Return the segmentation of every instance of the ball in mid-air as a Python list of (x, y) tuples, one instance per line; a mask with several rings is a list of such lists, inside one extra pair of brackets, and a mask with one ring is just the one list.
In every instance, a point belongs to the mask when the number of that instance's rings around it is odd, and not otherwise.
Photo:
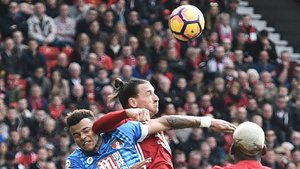
[(201, 11), (196, 7), (192, 5), (181, 5), (172, 11), (169, 21), (169, 27), (176, 39), (183, 41), (188, 41), (196, 38), (201, 35), (205, 25), (205, 20), (203, 15)]

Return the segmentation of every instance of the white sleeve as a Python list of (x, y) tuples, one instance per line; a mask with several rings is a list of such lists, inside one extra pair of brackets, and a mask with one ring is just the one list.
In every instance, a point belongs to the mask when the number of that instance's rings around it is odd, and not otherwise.
[(140, 122), (141, 131), (141, 135), (139, 139), (138, 138), (137, 142), (141, 142), (147, 137), (148, 133), (148, 127), (145, 125), (141, 123)]

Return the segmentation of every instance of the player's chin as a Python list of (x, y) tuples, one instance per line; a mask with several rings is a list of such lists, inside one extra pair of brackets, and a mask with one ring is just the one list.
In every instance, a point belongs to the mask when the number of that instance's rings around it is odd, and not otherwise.
[(95, 146), (89, 145), (83, 145), (81, 148), (86, 152), (92, 152), (93, 151)]

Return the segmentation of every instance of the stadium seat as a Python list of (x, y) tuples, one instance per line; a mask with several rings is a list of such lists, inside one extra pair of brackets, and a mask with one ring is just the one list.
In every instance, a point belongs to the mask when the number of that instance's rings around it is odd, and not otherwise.
[(39, 52), (44, 55), (47, 59), (48, 60), (56, 60), (58, 53), (59, 55), (60, 49), (58, 47), (42, 46), (39, 48)]

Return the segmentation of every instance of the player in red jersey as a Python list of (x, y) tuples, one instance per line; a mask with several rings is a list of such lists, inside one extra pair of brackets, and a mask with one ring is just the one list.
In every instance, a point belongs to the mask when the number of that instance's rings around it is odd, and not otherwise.
[[(154, 88), (148, 81), (139, 79), (134, 79), (127, 82), (123, 82), (119, 79), (116, 79), (115, 84), (117, 89), (114, 94), (112, 98), (115, 99), (119, 99), (123, 107), (128, 109), (120, 111), (109, 113), (96, 120), (93, 126), (93, 131), (97, 134), (108, 132), (112, 131), (122, 124), (130, 120), (128, 117), (134, 117), (138, 120), (142, 120), (145, 119), (145, 114), (149, 113), (152, 118), (158, 111), (158, 104), (159, 98), (154, 92)], [(145, 158), (151, 158), (152, 162), (147, 164), (147, 168), (152, 169), (173, 169), (172, 161), (172, 157), (171, 150), (167, 141), (164, 136), (163, 132), (159, 132), (154, 135), (152, 135), (147, 138), (142, 142), (140, 144)], [(235, 128), (234, 125), (222, 120), (207, 118), (209, 117), (204, 117), (201, 121), (201, 127), (211, 127), (214, 131), (223, 132), (233, 132)], [(184, 124), (180, 128), (186, 127)]]
[(270, 168), (262, 165), (260, 161), (261, 161), (261, 156), (265, 154), (266, 153), (265, 136), (264, 132), (261, 127), (256, 124), (252, 122), (244, 122), (238, 126), (234, 132), (233, 136), (234, 142), (231, 149), (231, 153), (234, 157), (237, 163), (235, 164), (230, 164), (224, 167), (216, 166), (212, 168), (214, 169), (272, 169)]

